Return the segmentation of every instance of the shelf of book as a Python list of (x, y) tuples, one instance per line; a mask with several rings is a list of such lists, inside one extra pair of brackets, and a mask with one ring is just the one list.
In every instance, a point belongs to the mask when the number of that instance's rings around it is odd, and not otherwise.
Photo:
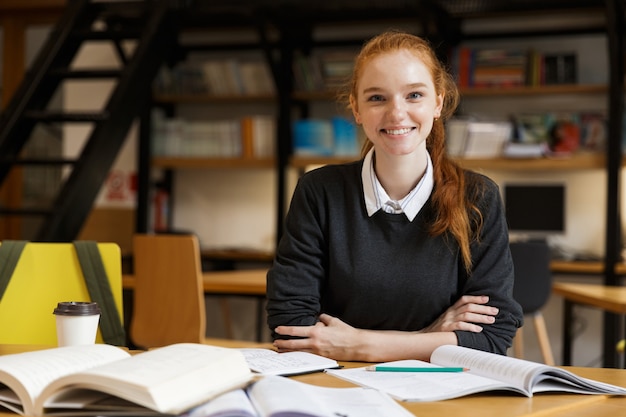
[(519, 86), (510, 86), (497, 88), (491, 87), (470, 87), (460, 88), (461, 97), (479, 97), (483, 96), (487, 97), (500, 96), (524, 96), (543, 95), (576, 94), (603, 94), (608, 91), (608, 87), (603, 84), (560, 84), (558, 85)]
[(156, 157), (152, 159), (152, 167), (156, 168), (171, 169), (205, 169), (210, 168), (223, 169), (258, 168), (275, 168), (275, 160), (272, 158), (210, 158), (188, 157)]
[[(462, 96), (477, 96), (522, 95), (540, 95), (563, 94), (602, 94), (608, 92), (608, 86), (604, 84), (557, 84), (553, 85), (522, 86), (490, 87), (460, 87), (459, 90)], [(295, 91), (292, 95), (292, 99), (307, 100), (331, 100), (337, 98), (338, 90), (326, 90), (322, 91)], [(169, 96), (163, 96), (163, 99), (167, 100)]]
[(337, 164), (349, 162), (354, 161), (360, 158), (357, 156), (344, 156), (346, 157), (332, 156), (328, 157), (322, 156), (293, 156), (290, 160), (290, 166), (294, 168), (301, 168), (303, 169), (310, 166), (322, 165)]
[(330, 101), (338, 99), (339, 90), (324, 90), (322, 91), (297, 91), (293, 92), (291, 96), (293, 100), (306, 101)]
[[(569, 156), (560, 158), (487, 158), (475, 159), (463, 158), (455, 158), (453, 159), (466, 169), (524, 170), (567, 170), (590, 169), (601, 169), (605, 168), (605, 155), (601, 153), (584, 153), (582, 152), (573, 154)], [(305, 168), (309, 166), (333, 164), (349, 162), (358, 159), (358, 156), (342, 157), (293, 156), (290, 161), (290, 166), (294, 168)]]
[(197, 94), (156, 94), (153, 98), (153, 102), (156, 104), (201, 104), (206, 103), (213, 104), (226, 103), (257, 102), (261, 103), (272, 102), (276, 100), (276, 96), (272, 94), (246, 95), (220, 95), (201, 93)]
[(580, 152), (564, 157), (521, 158), (483, 158), (479, 159), (461, 158), (454, 158), (460, 165), (467, 169), (474, 169), (515, 170), (523, 170), (527, 171), (540, 170), (556, 171), (561, 170), (600, 169), (605, 168), (605, 155), (601, 153)]
[[(493, 87), (460, 87), (459, 91), (462, 97), (473, 97), (514, 96), (554, 95), (569, 94), (605, 94), (608, 90), (608, 86), (604, 84), (560, 84), (556, 85), (519, 86)], [(327, 90), (329, 91), (296, 91), (291, 95), (294, 100), (308, 101), (323, 100), (337, 100), (339, 91)]]

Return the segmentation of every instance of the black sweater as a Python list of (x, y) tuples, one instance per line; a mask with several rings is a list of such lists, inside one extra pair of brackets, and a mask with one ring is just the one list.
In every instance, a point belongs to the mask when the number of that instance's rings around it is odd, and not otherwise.
[(371, 217), (366, 213), (361, 178), (362, 161), (347, 164), (326, 166), (303, 175), (296, 188), (286, 220), (285, 231), (278, 246), (276, 258), (267, 278), (268, 324), (271, 330), (280, 325), (314, 325), (320, 313), (326, 313), (339, 318), (354, 327), (364, 329), (417, 331), (429, 325), (460, 297), (465, 294), (490, 296), (489, 305), (500, 308), (495, 323), (484, 327), (481, 333), (456, 331), (459, 345), (504, 354), (522, 321), (522, 310), (512, 297), (514, 275), (503, 208), (497, 185), (486, 177), (467, 170), (468, 184), (475, 184), (467, 190), (474, 198), (483, 215), (483, 227), (479, 242), (471, 244), (473, 267), (470, 278), (465, 272), (458, 245), (451, 235), (429, 236), (427, 229), (432, 222), (434, 213), (430, 199), (411, 223), (404, 214), (390, 214), (380, 210)]

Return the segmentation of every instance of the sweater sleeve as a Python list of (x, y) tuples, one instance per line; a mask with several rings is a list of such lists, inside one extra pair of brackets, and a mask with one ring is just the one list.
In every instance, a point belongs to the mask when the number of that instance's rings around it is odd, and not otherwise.
[(267, 275), (267, 323), (275, 338), (273, 330), (280, 325), (314, 325), (320, 313), (320, 290), (325, 274), (327, 255), (322, 222), (324, 213), (319, 209), (322, 199), (321, 192), (316, 189), (309, 173), (301, 177), (295, 189), (285, 221), (285, 227), (278, 246), (275, 260)]
[(483, 217), (483, 225), (480, 239), (472, 244), (471, 248), (473, 264), (471, 275), (466, 279), (463, 294), (480, 295), (489, 295), (489, 305), (499, 308), (499, 312), (493, 324), (483, 325), (483, 331), (479, 333), (464, 331), (456, 331), (459, 345), (500, 354), (504, 354), (511, 345), (517, 330), (523, 324), (523, 316), (521, 307), (513, 298), (514, 272), (512, 259), (509, 248), (508, 231), (502, 201), (496, 184), (487, 178), (481, 176), (485, 186), (482, 192), (477, 193), (477, 202)]

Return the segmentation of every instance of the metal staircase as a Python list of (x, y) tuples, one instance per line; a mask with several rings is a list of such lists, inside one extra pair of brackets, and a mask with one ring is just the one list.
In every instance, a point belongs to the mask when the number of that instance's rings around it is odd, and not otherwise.
[[(174, 43), (177, 33), (174, 27), (176, 1), (170, 0), (115, 1), (69, 0), (67, 8), (47, 40), (0, 119), (0, 186), (14, 173), (27, 167), (54, 167), (61, 172), (59, 186), (47, 205), (42, 207), (8, 206), (0, 207), (0, 217), (11, 218), (37, 217), (41, 219), (31, 240), (48, 242), (57, 241), (70, 241), (76, 238), (124, 142), (132, 123), (146, 103), (154, 76)], [(70, 125), (88, 125), (83, 147), (77, 158), (49, 157), (29, 157), (25, 150), (40, 126), (59, 131)], [(49, 104), (65, 83), (77, 81), (108, 81), (114, 85), (103, 107), (95, 111), (54, 111)], [(82, 48), (91, 42), (112, 44), (119, 62), (112, 68), (85, 68), (75, 65), (76, 59)], [(83, 95), (90, 95), (89, 82), (85, 82)]]

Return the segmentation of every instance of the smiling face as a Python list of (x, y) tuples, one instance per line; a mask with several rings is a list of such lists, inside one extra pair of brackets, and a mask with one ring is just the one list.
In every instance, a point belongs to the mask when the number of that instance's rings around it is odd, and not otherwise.
[(388, 156), (425, 155), (426, 139), (431, 131), (434, 119), (440, 117), (444, 96), (436, 94), (432, 76), (426, 65), (417, 56), (406, 49), (400, 49), (375, 56), (365, 63), (355, 86), (356, 90), (351, 99), (351, 106), (357, 123), (362, 124), (365, 134), (373, 144), (379, 157), (383, 154)]

